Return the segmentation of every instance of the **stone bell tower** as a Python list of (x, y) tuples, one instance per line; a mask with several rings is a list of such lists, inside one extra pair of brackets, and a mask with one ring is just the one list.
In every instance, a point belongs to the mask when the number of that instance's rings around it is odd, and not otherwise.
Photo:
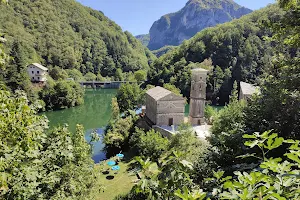
[(190, 104), (190, 110), (189, 115), (190, 123), (195, 126), (196, 125), (203, 125), (205, 122), (204, 113), (206, 97), (206, 80), (208, 71), (204, 69), (200, 68), (196, 69), (193, 69), (192, 72), (191, 83)]

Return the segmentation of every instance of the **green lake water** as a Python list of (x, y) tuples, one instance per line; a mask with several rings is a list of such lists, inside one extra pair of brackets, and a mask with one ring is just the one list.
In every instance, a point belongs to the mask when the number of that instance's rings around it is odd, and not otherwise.
[[(67, 109), (55, 111), (52, 111), (41, 113), (41, 115), (46, 115), (49, 120), (49, 124), (50, 128), (52, 128), (59, 125), (68, 124), (70, 132), (75, 132), (77, 123), (83, 125), (86, 131), (86, 137), (87, 141), (90, 141), (90, 134), (94, 129), (100, 136), (102, 135), (105, 127), (108, 123), (110, 119), (111, 115), (111, 99), (117, 95), (117, 89), (86, 89), (84, 99), (84, 103), (83, 105)], [(104, 144), (100, 141), (94, 144), (93, 159), (96, 163), (107, 158), (103, 150)], [(188, 116), (189, 114), (189, 105), (187, 104), (185, 108), (185, 115)], [(223, 107), (215, 107), (215, 109), (220, 109)]]
[[(49, 124), (50, 128), (56, 126), (65, 124), (65, 123), (69, 125), (69, 130), (73, 132), (76, 130), (76, 124), (82, 124), (86, 131), (86, 138), (89, 142), (89, 136), (92, 131), (96, 130), (99, 135), (103, 135), (103, 129), (107, 124), (111, 116), (111, 99), (116, 96), (117, 90), (115, 89), (86, 89), (84, 99), (84, 103), (83, 105), (72, 108), (57, 111), (53, 111), (42, 113), (47, 116), (49, 120)], [(93, 158), (95, 162), (105, 159), (105, 154), (102, 150), (104, 146), (101, 141), (94, 144), (94, 151)]]

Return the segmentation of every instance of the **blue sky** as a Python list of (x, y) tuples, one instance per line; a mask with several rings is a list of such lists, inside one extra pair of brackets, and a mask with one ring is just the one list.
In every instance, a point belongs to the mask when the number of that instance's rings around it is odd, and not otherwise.
[[(188, 0), (76, 0), (84, 5), (85, 5), (97, 10), (101, 10), (105, 15), (114, 21), (121, 26), (124, 31), (127, 30), (134, 35), (143, 34), (148, 33), (150, 28), (154, 21), (158, 20), (161, 16), (171, 12), (175, 12), (183, 8)], [(258, 9), (264, 7), (270, 3), (274, 3), (276, 0), (234, 0), (239, 4), (253, 10)]]

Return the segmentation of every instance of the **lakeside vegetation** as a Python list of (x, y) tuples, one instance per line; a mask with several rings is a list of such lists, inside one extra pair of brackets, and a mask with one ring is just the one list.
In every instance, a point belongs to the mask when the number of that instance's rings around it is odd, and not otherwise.
[[(201, 32), (189, 41), (154, 62), (150, 75), (154, 81), (177, 93), (187, 94), (189, 90), (189, 69), (195, 67), (215, 68), (214, 72), (220, 72), (221, 82), (217, 81), (220, 92), (227, 93), (222, 101), (229, 103), (220, 111), (216, 113), (206, 109), (206, 118), (212, 118), (211, 136), (205, 140), (200, 140), (188, 124), (182, 124), (177, 134), (168, 139), (153, 130), (143, 130), (137, 128), (140, 117), (132, 110), (144, 101), (145, 88), (137, 84), (123, 84), (116, 97), (112, 102), (112, 117), (106, 129), (104, 137), (107, 153), (113, 155), (117, 152), (128, 151), (137, 156), (129, 162), (134, 168), (139, 170), (143, 175), (135, 186), (129, 191), (130, 183), (126, 168), (126, 163), (122, 163), (123, 170), (116, 177), (128, 176), (120, 184), (122, 194), (111, 195), (111, 191), (118, 192), (109, 188), (105, 194), (105, 186), (109, 181), (104, 180), (103, 169), (94, 163), (91, 157), (91, 145), (84, 139), (84, 128), (78, 124), (76, 131), (70, 132), (66, 126), (49, 128), (47, 119), (37, 115), (37, 111), (43, 107), (35, 101), (29, 99), (33, 96), (23, 86), (12, 89), (12, 83), (22, 85), (22, 68), (11, 68), (11, 66), (21, 66), (17, 51), (12, 51), (14, 58), (8, 60), (8, 54), (0, 45), (0, 69), (7, 72), (18, 70), (9, 82), (4, 81), (0, 88), (0, 187), (0, 199), (88, 199), (109, 198), (119, 195), (116, 199), (120, 200), (169, 199), (195, 200), (208, 199), (299, 199), (300, 145), (300, 61), (299, 57), (300, 39), (299, 31), (300, 23), (300, 5), (298, 1), (288, 0), (279, 0), (279, 6), (272, 6), (249, 15), (242, 19)], [(67, 71), (54, 66), (50, 74), (56, 83), (50, 81), (39, 93), (51, 108), (80, 104), (81, 90), (74, 82), (64, 82), (64, 74), (69, 72), (80, 80), (82, 76), (76, 71)], [(238, 84), (240, 80), (258, 81), (261, 91), (246, 103), (238, 100)], [(232, 31), (230, 41), (240, 41), (239, 46), (246, 49), (233, 48), (237, 54), (223, 55), (229, 52), (230, 45), (224, 40), (218, 40), (219, 36), (224, 39), (227, 32), (221, 28)], [(263, 24), (252, 26), (251, 20), (255, 19), (258, 12), (265, 20)], [(217, 41), (213, 47), (200, 43), (206, 34), (208, 41)], [(234, 24), (239, 24), (242, 20), (246, 20), (243, 25), (249, 28), (237, 29)], [(58, 102), (54, 102), (61, 96), (66, 96), (66, 101)], [(203, 56), (200, 60), (199, 55), (207, 55), (206, 51), (220, 52)], [(85, 78), (95, 78), (96, 75), (86, 73)], [(215, 76), (211, 75), (208, 79), (211, 85)], [(187, 63), (185, 59), (190, 59), (196, 63)], [(144, 77), (143, 71), (135, 77)], [(91, 9), (80, 7), (89, 11), (97, 16)], [(198, 42), (200, 50), (192, 44)], [(122, 78), (122, 72), (114, 77)], [(91, 138), (97, 140), (97, 135), (93, 134)], [(230, 67), (235, 60), (237, 65)], [(76, 101), (67, 101), (75, 97)], [(271, 37), (262, 40), (266, 35)], [(69, 2), (80, 5), (68, 0), (63, 2)], [(269, 20), (269, 16), (276, 17)], [(24, 89), (26, 93), (17, 89)], [(146, 89), (154, 86), (148, 85)], [(5, 41), (1, 39), (0, 44)]]
[[(142, 76), (134, 74), (137, 71), (147, 73), (150, 64), (156, 57), (128, 32), (123, 32), (121, 28), (105, 16), (102, 12), (86, 7), (75, 1), (71, 0), (37, 1), (21, 0), (19, 1), (12, 1), (7, 4), (0, 4), (0, 29), (6, 40), (0, 53), (6, 52), (7, 56), (12, 58), (7, 64), (5, 70), (1, 69), (0, 81), (3, 83), (13, 92), (18, 89), (24, 90), (27, 94), (31, 103), (39, 99), (45, 100), (45, 96), (51, 96), (48, 99), (56, 98), (57, 94), (68, 92), (59, 98), (63, 98), (62, 103), (51, 103), (47, 100), (45, 101), (46, 109), (61, 109), (82, 103), (82, 91), (78, 91), (78, 86), (70, 82), (63, 82), (64, 87), (56, 86), (64, 90), (54, 94), (49, 88), (54, 87), (50, 84), (40, 95), (39, 88), (32, 86), (26, 70), (28, 65), (36, 62), (48, 67), (50, 76), (55, 80), (72, 78), (76, 81), (81, 80), (133, 80), (137, 77), (141, 80), (147, 79)], [(78, 98), (73, 95), (74, 91), (79, 93)]]

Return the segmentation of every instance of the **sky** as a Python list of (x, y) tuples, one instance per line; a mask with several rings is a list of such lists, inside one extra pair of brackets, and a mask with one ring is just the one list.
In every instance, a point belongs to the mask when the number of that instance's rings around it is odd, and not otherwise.
[[(109, 18), (117, 23), (124, 31), (128, 31), (135, 35), (144, 34), (148, 33), (153, 23), (157, 20), (162, 16), (169, 13), (177, 11), (184, 7), (188, 0), (76, 0), (84, 5), (103, 12)], [(235, 2), (250, 9), (255, 10), (264, 7), (269, 4), (274, 2), (277, 0), (235, 0)]]

